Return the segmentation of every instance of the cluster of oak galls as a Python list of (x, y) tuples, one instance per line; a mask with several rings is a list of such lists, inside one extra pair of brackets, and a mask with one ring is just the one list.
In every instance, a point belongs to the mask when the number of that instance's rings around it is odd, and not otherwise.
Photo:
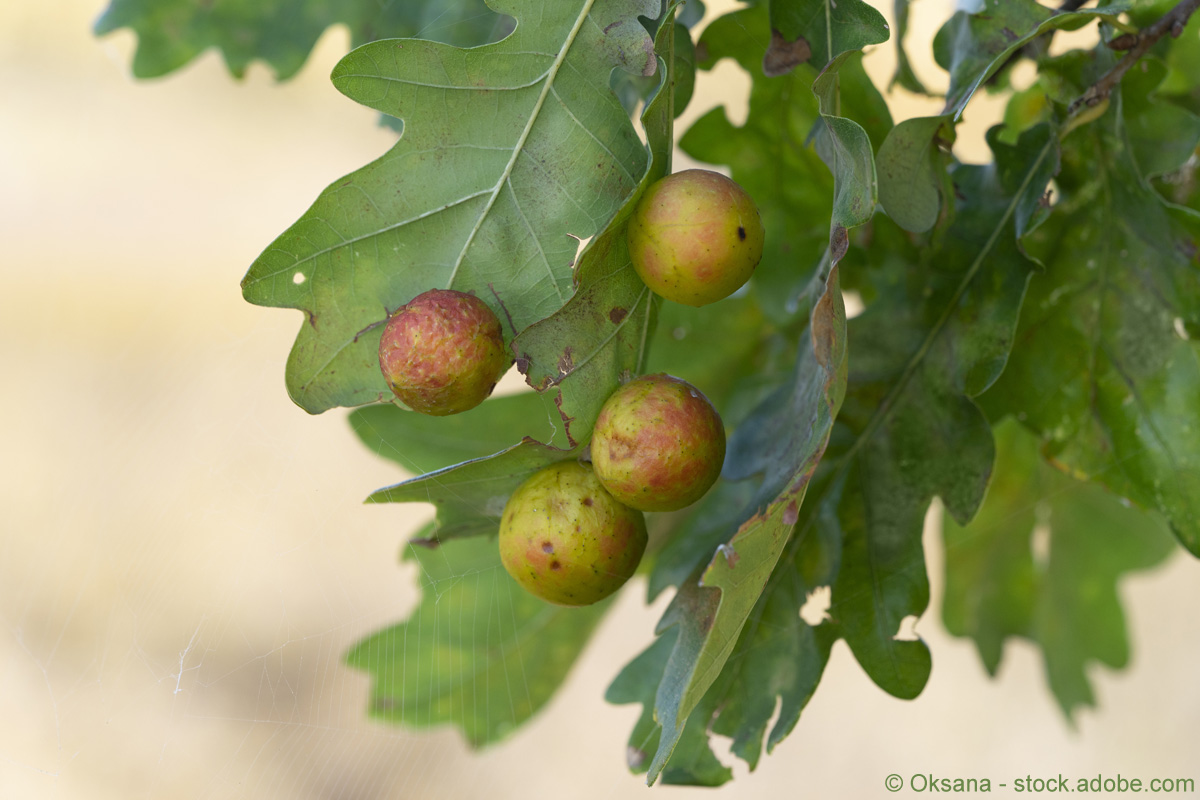
[[(552, 603), (571, 606), (589, 605), (611, 595), (635, 573), (648, 541), (643, 512), (675, 511), (696, 502), (711, 488), (721, 471), (727, 445), (721, 417), (702, 392), (687, 382), (662, 373), (636, 377), (615, 390), (600, 410), (590, 441), (590, 463), (577, 458), (552, 464), (529, 477), (509, 498), (501, 516), (498, 540), (502, 563), (515, 580), (534, 595)], [(746, 283), (762, 256), (764, 232), (756, 205), (737, 183), (715, 172), (689, 170), (667, 176), (648, 187), (628, 223), (627, 238), (631, 264), (648, 287), (665, 299), (700, 307), (728, 296)], [(379, 358), (383, 375), (396, 396), (414, 411), (441, 416), (469, 410), (484, 401), (513, 360), (504, 343), (499, 319), (487, 304), (472, 294), (432, 288), (390, 315), (380, 341)]]

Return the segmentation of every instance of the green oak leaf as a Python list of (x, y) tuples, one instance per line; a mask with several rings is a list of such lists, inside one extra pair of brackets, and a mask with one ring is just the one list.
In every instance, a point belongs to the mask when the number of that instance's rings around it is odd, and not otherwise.
[[(843, 637), (867, 673), (882, 688), (898, 697), (913, 697), (923, 688), (930, 671), (930, 655), (923, 641), (894, 639), (904, 620), (924, 612), (930, 597), (921, 541), (925, 511), (936, 494), (960, 522), (969, 520), (981, 501), (992, 469), (993, 446), (989, 424), (971, 398), (988, 387), (1003, 368), (1012, 341), (1025, 285), (1034, 266), (1020, 252), (1016, 231), (1035, 228), (1038, 199), (1057, 167), (1057, 140), (1048, 125), (1028, 131), (1015, 146), (998, 141), (998, 127), (990, 137), (998, 165), (983, 167), (960, 165), (953, 171), (962, 206), (949, 228), (932, 248), (916, 247), (888, 218), (877, 218), (870, 224), (898, 248), (876, 278), (876, 297), (863, 314), (848, 323), (848, 340), (853, 350), (844, 402), (785, 549), (739, 631), (722, 669), (676, 736), (691, 743), (713, 731), (734, 738), (734, 752), (752, 765), (758, 761), (765, 735), (768, 752), (793, 729), (821, 678), (833, 641)], [(761, 422), (752, 414), (733, 436), (727, 478), (759, 448), (764, 474), (774, 458), (766, 431), (783, 429), (770, 419), (787, 406), (776, 399), (763, 405)], [(694, 615), (704, 624), (720, 610), (724, 595), (686, 581), (669, 611), (684, 610), (672, 658), (683, 648), (697, 649)], [(808, 597), (820, 590), (832, 592), (828, 617), (811, 625), (795, 613)], [(682, 690), (668, 658), (660, 686)], [(678, 576), (681, 559), (664, 557), (655, 566)], [(655, 706), (658, 721), (669, 720), (660, 695)], [(679, 779), (698, 783), (712, 774), (703, 771)], [(852, 250), (845, 263), (857, 265), (862, 256)], [(688, 764), (705, 763), (689, 749)], [(635, 701), (650, 703), (644, 689)], [(659, 750), (670, 730), (664, 723)]]
[[(1038, 439), (1010, 418), (995, 427), (997, 450), (995, 473), (985, 502), (976, 518), (964, 528), (948, 516), (944, 519), (946, 583), (943, 619), (951, 634), (973, 638), (989, 675), (997, 673), (1006, 639), (1019, 636), (1035, 643), (1042, 652), (1051, 689), (1068, 719), (1078, 707), (1095, 705), (1086, 667), (1094, 660), (1118, 670), (1127, 664), (1130, 650), (1116, 584), (1124, 574), (1153, 567), (1171, 555), (1174, 545), (1162, 521), (1124, 505), (1098, 486), (1073, 479), (1047, 466), (1038, 453)], [(1045, 554), (1035, 554), (1033, 542), (1038, 533), (1044, 536)]]
[[(548, 465), (580, 455), (600, 406), (616, 386), (622, 374), (640, 371), (652, 330), (653, 298), (632, 269), (625, 252), (615, 273), (605, 274), (613, 247), (624, 250), (624, 221), (637, 194), (624, 205), (614, 222), (584, 252), (578, 272), (580, 286), (570, 302), (557, 313), (531, 327), (513, 342), (528, 378), (542, 374), (546, 361), (552, 359), (555, 382), (547, 381), (540, 393), (490, 399), (476, 409), (451, 418), (426, 421), (411, 413), (360, 408), (351, 419), (365, 443), (383, 453), (402, 453), (408, 461), (429, 453), (424, 441), (445, 442), (449, 450), (468, 454), (468, 460), (450, 466), (434, 460), (440, 468), (372, 493), (366, 502), (432, 502), (437, 508), (436, 541), (495, 533), (508, 496), (529, 476)], [(646, 174), (654, 174), (669, 155), (671, 115), (669, 92), (660, 94), (648, 105), (642, 121), (651, 135), (651, 151), (658, 164)], [(507, 436), (507, 443), (524, 434), (518, 443), (487, 455), (479, 452), (477, 443)], [(673, 26), (661, 27), (658, 44), (667, 54)], [(381, 420), (367, 439), (365, 422)], [(389, 441), (381, 442), (377, 431), (389, 432)], [(579, 412), (576, 401), (591, 411)]]
[[(732, 177), (756, 199), (766, 234), (763, 257), (751, 280), (752, 295), (769, 320), (779, 323), (806, 321), (808, 310), (802, 304), (811, 275), (827, 254), (834, 179), (815, 148), (803, 146), (820, 122), (819, 100), (812, 90), (816, 71), (805, 65), (779, 77), (767, 77), (761, 65), (762, 42), (769, 34), (768, 20), (762, 8), (750, 8), (725, 15), (707, 26), (699, 42), (706, 55), (699, 65), (708, 70), (724, 58), (734, 58), (752, 77), (748, 119), (742, 127), (734, 127), (721, 106), (700, 118), (683, 136), (679, 145), (691, 157), (707, 163), (729, 165)], [(892, 123), (888, 108), (862, 69), (860, 55), (849, 55), (833, 72), (842, 88), (843, 114), (859, 122), (874, 141), (882, 141)]]
[(905, 230), (918, 233), (928, 231), (937, 222), (940, 212), (939, 194), (947, 160), (938, 145), (939, 132), (950, 125), (944, 116), (910, 118), (898, 124), (880, 146), (877, 162), (879, 173), (879, 200), (886, 213)]
[(365, 45), (346, 56), (333, 71), (333, 83), (352, 99), (405, 121), (404, 135), (385, 156), (328, 187), (307, 212), (256, 259), (242, 283), (245, 299), (257, 304), (301, 309), (307, 315), (287, 363), (287, 386), (294, 401), (310, 412), (392, 398), (377, 367), (377, 344), (387, 315), (419, 293), (435, 287), (472, 292), (490, 305), (502, 322), (506, 339), (562, 307), (573, 291), (571, 269), (578, 241), (602, 230), (642, 177), (647, 153), (609, 86), (609, 73), (617, 67), (645, 75), (657, 67), (652, 43), (636, 14), (654, 12), (656, 2), (510, 0), (497, 8), (518, 18), (517, 30), (500, 42), (467, 50), (421, 40), (387, 40)]
[(1074, 475), (1096, 481), (1141, 506), (1161, 511), (1184, 546), (1200, 556), (1200, 427), (1196, 417), (1200, 395), (1200, 214), (1168, 205), (1147, 185), (1132, 154), (1120, 91), (1103, 117), (1073, 132), (1064, 142), (1064, 168), (1056, 181), (1062, 196), (1053, 216), (1028, 243), (1047, 269), (1031, 286), (1008, 370), (982, 401), (994, 419), (1010, 412), (1041, 437), (1045, 455)]
[(565, 451), (524, 436), (521, 441), (497, 453), (432, 471), (394, 485), (377, 490), (367, 497), (366, 503), (419, 502), (431, 503), (437, 507), (437, 524), (433, 534), (433, 542), (444, 542), (450, 539), (497, 534), (504, 507), (513, 491), (535, 473), (554, 463), (580, 456), (581, 447)]
[(734, 296), (706, 306), (694, 307), (673, 303), (661, 303), (646, 366), (646, 373), (666, 373), (683, 379), (698, 387), (720, 411), (727, 428), (735, 426), (741, 415), (730, 403), (746, 394), (759, 371), (765, 368), (773, 342), (769, 339), (775, 332), (773, 327), (768, 326), (758, 305), (748, 296)]
[(458, 463), (479, 459), (504, 450), (524, 436), (537, 439), (552, 433), (555, 410), (549, 398), (532, 392), (493, 397), (471, 410), (447, 417), (434, 417), (387, 404), (377, 404), (356, 409), (349, 416), (350, 425), (364, 446), (382, 457), (395, 462), (414, 475), (440, 470)]
[(831, 614), (861, 665), (877, 684), (897, 697), (912, 698), (921, 691), (929, 673), (929, 652), (922, 641), (895, 639), (905, 618), (923, 613), (929, 593), (921, 542), (924, 515), (933, 496), (940, 496), (951, 514), (964, 523), (971, 518), (982, 499), (992, 465), (993, 445), (988, 423), (972, 399), (993, 383), (1004, 368), (1032, 264), (1022, 255), (1017, 241), (1037, 216), (1039, 199), (1057, 168), (1057, 142), (1052, 130), (1046, 125), (1027, 132), (1014, 147), (998, 142), (998, 127), (988, 137), (997, 162), (987, 167), (960, 165), (951, 173), (961, 200), (954, 221), (935, 247), (914, 253), (919, 265), (896, 271), (873, 304), (850, 324), (849, 337), (855, 352), (846, 400), (838, 424), (830, 456), (838, 465), (819, 506), (803, 526), (834, 527), (842, 543), (841, 565), (833, 588)]
[(950, 73), (950, 84), (943, 113), (933, 117), (912, 119), (896, 126), (881, 146), (877, 160), (880, 177), (880, 201), (885, 211), (907, 230), (921, 232), (930, 229), (938, 219), (943, 188), (936, 176), (941, 173), (936, 138), (950, 138), (946, 131), (957, 121), (973, 95), (1024, 47), (1040, 37), (1055, 30), (1075, 30), (1097, 19), (1112, 21), (1129, 6), (1128, 2), (1107, 3), (1100, 7), (1057, 14), (1033, 0), (1006, 0), (974, 14), (959, 10), (939, 31), (934, 40), (934, 53), (938, 64)]
[[(690, 101), (695, 87), (695, 49), (687, 25), (676, 21), (673, 45), (674, 117), (681, 115)], [(613, 88), (627, 112), (632, 116), (640, 103), (648, 103), (658, 90), (659, 82), (658, 78), (633, 75), (626, 72), (615, 72), (613, 76)], [(695, 4), (693, 0), (682, 7), (687, 10)], [(662, 31), (656, 29), (651, 32), (656, 35)]]
[[(814, 81), (812, 89), (819, 101), (820, 124), (814, 130), (815, 149), (834, 177), (833, 208), (829, 243), (831, 260), (836, 264), (844, 257), (848, 248), (848, 229), (865, 223), (873, 216), (878, 194), (876, 168), (871, 141), (865, 129), (854, 119), (842, 115), (843, 111), (840, 92), (840, 68), (852, 58), (862, 58), (860, 53), (845, 52), (833, 59)], [(890, 124), (890, 114), (886, 118)]]
[(212, 46), (219, 49), (231, 74), (242, 78), (250, 62), (257, 59), (270, 64), (279, 80), (286, 80), (298, 72), (320, 35), (331, 25), (344, 24), (350, 28), (352, 46), (383, 38), (419, 37), (470, 48), (504, 37), (512, 28), (512, 19), (491, 12), (482, 0), (407, 0), (383, 4), (373, 0), (187, 0), (113, 0), (94, 26), (97, 36), (128, 27), (139, 37), (132, 67), (135, 78), (156, 78), (178, 69)]
[(550, 392), (559, 411), (561, 432), (572, 447), (587, 441), (601, 406), (622, 381), (643, 373), (660, 299), (642, 282), (630, 260), (626, 235), (627, 223), (646, 188), (670, 172), (675, 95), (670, 91), (672, 70), (664, 67), (674, 64), (674, 37), (679, 25), (661, 25), (655, 45), (664, 66), (659, 90), (646, 105), (641, 118), (648, 139), (649, 163), (639, 183), (608, 225), (581, 253), (575, 275), (576, 292), (560, 309), (522, 331), (512, 343), (518, 367), (537, 392)]
[(938, 64), (951, 74), (944, 112), (957, 119), (975, 92), (1009, 62), (1010, 58), (1035, 39), (1056, 30), (1076, 30), (1097, 19), (1116, 23), (1118, 15), (1130, 8), (1131, 2), (1109, 2), (1095, 8), (1058, 13), (1032, 0), (1007, 0), (987, 6), (986, 10), (975, 14), (959, 10), (936, 34), (934, 42), (934, 55)]
[(1200, 74), (1200, 14), (1193, 13), (1180, 36), (1168, 39), (1169, 44), (1165, 59), (1169, 72), (1163, 83), (1158, 90), (1161, 96), (1196, 115), (1200, 116), (1200, 86), (1196, 84), (1195, 76)]
[(802, 332), (792, 380), (764, 402), (757, 413), (737, 429), (727, 457), (726, 479), (761, 475), (762, 480), (746, 510), (736, 516), (736, 532), (716, 547), (682, 584), (658, 626), (658, 633), (677, 627), (679, 632), (655, 694), (654, 717), (662, 727), (659, 743), (649, 765), (647, 780), (704, 781), (692, 768), (675, 765), (673, 773), (664, 771), (680, 743), (700, 743), (700, 750), (685, 749), (683, 762), (708, 764), (706, 737), (686, 736), (689, 717), (704, 713), (705, 696), (720, 676), (744, 626), (791, 535), (811, 479), (824, 452), (843, 395), (846, 377), (845, 315), (836, 265), (848, 247), (848, 229), (869, 220), (875, 205), (875, 175), (870, 138), (860, 125), (834, 113), (839, 104), (838, 69), (851, 58), (848, 53), (837, 56), (812, 84), (819, 115), (815, 146), (833, 176), (833, 212), (828, 234), (829, 264), (826, 273), (813, 276), (804, 305), (810, 310), (809, 325)]
[(404, 558), (419, 565), (422, 600), (407, 621), (376, 632), (357, 643), (345, 656), (347, 664), (371, 674), (370, 715), (376, 718), (418, 729), (449, 724), (458, 727), (473, 748), (500, 740), (544, 706), (563, 680), (610, 605), (608, 601), (582, 608), (567, 608), (550, 605), (524, 591), (504, 570), (493, 538), (458, 541), (433, 549), (408, 545)]
[(1127, 136), (1132, 153), (1141, 174), (1149, 179), (1179, 170), (1192, 158), (1200, 141), (1200, 117), (1175, 104), (1170, 97), (1159, 93), (1167, 73), (1166, 65), (1151, 59), (1146, 59), (1139, 63), (1139, 68), (1130, 70), (1122, 80), (1122, 96)]
[[(814, 277), (811, 325), (804, 332), (791, 390), (771, 399), (769, 413), (790, 419), (793, 435), (783, 437), (771, 454), (774, 458), (746, 511), (736, 516), (736, 532), (715, 548), (715, 552), (684, 581), (657, 627), (660, 634), (677, 627), (677, 640), (666, 662), (654, 698), (654, 717), (662, 727), (658, 745), (649, 764), (647, 782), (652, 784), (661, 774), (665, 780), (693, 782), (691, 768), (671, 774), (665, 771), (674, 751), (684, 740), (690, 715), (698, 714), (706, 693), (719, 677), (792, 532), (811, 477), (823, 453), (844, 386), (846, 362), (844, 310), (835, 266), (827, 276)], [(698, 741), (707, 749), (703, 736)]]
[[(860, 50), (867, 46), (884, 42), (888, 39), (889, 31), (884, 17), (874, 8), (861, 0), (769, 0), (771, 43), (764, 59), (768, 74), (780, 75), (797, 64), (806, 61), (819, 70), (843, 53)], [(809, 54), (802, 58), (803, 51), (796, 48), (802, 38)]]

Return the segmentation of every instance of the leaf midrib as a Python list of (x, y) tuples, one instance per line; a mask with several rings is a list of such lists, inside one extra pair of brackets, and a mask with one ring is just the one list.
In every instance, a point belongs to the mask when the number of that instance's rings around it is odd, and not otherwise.
[(462, 247), (446, 283), (446, 288), (452, 287), (465, 256), (478, 232), (510, 177), (518, 158), (524, 150), (525, 144), (540, 114), (545, 101), (551, 90), (558, 72), (565, 60), (584, 22), (589, 16), (595, 0), (586, 0), (572, 28), (568, 34), (554, 62), (546, 73), (543, 86), (525, 127), (513, 148), (512, 154), (501, 175), (492, 189), (487, 203), (478, 216)]

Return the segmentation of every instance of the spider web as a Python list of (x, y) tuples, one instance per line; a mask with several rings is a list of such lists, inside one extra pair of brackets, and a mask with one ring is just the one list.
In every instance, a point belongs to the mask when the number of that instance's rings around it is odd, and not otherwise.
[[(418, 600), (416, 568), (396, 561), (400, 546), (431, 514), (426, 508), (358, 505), (366, 491), (398, 477), (354, 441), (340, 411), (308, 418), (283, 393), (281, 357), (294, 335), (294, 318), (245, 306), (235, 288), (246, 263), (327, 181), (383, 151), (390, 136), (336, 95), (324, 77), (345, 45), (343, 31), (326, 36), (298, 81), (279, 88), (254, 69), (247, 86), (231, 87), (214, 55), (165, 84), (135, 85), (125, 76), (129, 39), (98, 45), (87, 32), (102, 3), (70, 0), (51, 12), (21, 3), (0, 8), (0, 240), (5, 242), (0, 299), (0, 454), (0, 799), (14, 798), (616, 798), (643, 788), (624, 766), (626, 738), (639, 710), (604, 704), (603, 687), (648, 641), (666, 598), (645, 609), (642, 582), (623, 593), (549, 706), (500, 744), (473, 754), (455, 730), (407, 731), (367, 719), (368, 676), (343, 664), (345, 650), (365, 635), (406, 618)], [(939, 661), (920, 703), (902, 703), (875, 689), (840, 643), (798, 730), (753, 775), (721, 749), (737, 776), (722, 796), (875, 796), (886, 774), (990, 775), (994, 782), (1025, 773), (1187, 775), (1200, 729), (1200, 691), (1193, 672), (1200, 659), (1200, 618), (1184, 613), (1200, 602), (1193, 564), (1177, 558), (1166, 570), (1123, 585), (1137, 663), (1129, 673), (1095, 675), (1103, 713), (1083, 715), (1081, 737), (1071, 737), (1045, 691), (1037, 651), (1014, 644), (997, 683), (986, 679), (969, 642), (950, 639), (931, 621), (918, 625)], [(941, 541), (932, 524), (924, 541), (939, 617)], [(671, 796), (706, 791), (666, 787)], [(474, 572), (461, 581), (497, 579)]]

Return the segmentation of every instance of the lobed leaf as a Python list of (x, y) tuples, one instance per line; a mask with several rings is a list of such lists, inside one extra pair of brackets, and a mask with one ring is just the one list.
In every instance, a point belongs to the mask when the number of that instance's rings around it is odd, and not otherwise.
[(1014, 414), (1041, 438), (1045, 455), (1074, 475), (1099, 482), (1117, 494), (1163, 514), (1182, 543), (1194, 554), (1200, 554), (1200, 428), (1194, 422), (1200, 403), (1200, 254), (1200, 214), (1168, 205), (1147, 184), (1134, 159), (1123, 110), (1130, 108), (1122, 99), (1097, 120), (1075, 131), (1066, 141), (1063, 172), (1056, 181), (1063, 196), (1055, 213), (1029, 244), (1046, 266), (1046, 273), (1033, 284), (1021, 321), (1011, 364), (996, 386), (983, 399), (990, 415)]
[[(1078, 707), (1095, 705), (1086, 669), (1094, 660), (1118, 670), (1128, 664), (1129, 646), (1116, 582), (1125, 574), (1159, 565), (1173, 550), (1171, 538), (1159, 520), (1123, 504), (1096, 485), (1075, 480), (1048, 466), (1038, 453), (1037, 439), (1010, 418), (996, 427), (997, 454), (995, 471), (986, 501), (975, 519), (965, 528), (947, 516), (942, 523), (946, 547), (946, 585), (943, 613), (944, 622), (951, 634), (973, 638), (988, 672), (994, 676), (999, 666), (1005, 641), (1011, 637), (1027, 638), (1041, 648), (1051, 688), (1068, 719)], [(1033, 542), (1040, 537), (1044, 542), (1036, 553)]]
[[(847, 228), (867, 220), (874, 206), (874, 171), (869, 137), (859, 125), (830, 113), (836, 104), (837, 89), (833, 77), (847, 58), (836, 59), (813, 85), (821, 117), (812, 121), (826, 126), (823, 152), (833, 176), (834, 209), (828, 239), (831, 256), (827, 272), (813, 278), (803, 305), (811, 310), (809, 324), (800, 335), (797, 360), (789, 381), (736, 430), (727, 459), (727, 479), (761, 474), (761, 481), (743, 512), (733, 516), (736, 532), (726, 540), (713, 525), (704, 541), (722, 540), (681, 585), (658, 627), (658, 633), (678, 630), (653, 698), (653, 718), (662, 728), (649, 764), (647, 780), (651, 784), (661, 775), (668, 781), (702, 783), (728, 779), (726, 773), (716, 769), (703, 732), (698, 734), (691, 719), (705, 720), (718, 706), (707, 698), (720, 680), (734, 646), (792, 533), (809, 483), (822, 456), (844, 392), (846, 361), (844, 338), (845, 318), (836, 264), (845, 250)], [(715, 496), (729, 498), (726, 489)], [(673, 755), (682, 746), (680, 760)]]
[(366, 498), (366, 503), (427, 502), (438, 507), (437, 524), (431, 544), (457, 538), (497, 534), (501, 516), (509, 495), (528, 478), (545, 467), (581, 455), (578, 448), (565, 451), (525, 437), (519, 443), (497, 453), (433, 471), (374, 492)]
[[(706, 695), (720, 675), (790, 536), (811, 477), (825, 447), (845, 381), (844, 312), (835, 267), (827, 277), (813, 279), (812, 323), (804, 332), (791, 388), (772, 400), (772, 410), (789, 419), (790, 434), (773, 454), (778, 459), (741, 513), (734, 515), (732, 524), (713, 531), (723, 540), (680, 587), (658, 626), (657, 633), (673, 632), (674, 641), (653, 697), (641, 697), (662, 729), (649, 765), (647, 781), (652, 784), (661, 773), (665, 781), (707, 784), (725, 772), (714, 773), (705, 733), (698, 736), (689, 719), (706, 720)], [(684, 747), (682, 760), (672, 755), (680, 745)], [(738, 526), (731, 538), (727, 532), (734, 525)], [(717, 493), (715, 497), (729, 499), (729, 494)], [(640, 749), (633, 740), (630, 748)]]
[[(766, 234), (763, 257), (751, 280), (752, 295), (767, 317), (776, 323), (805, 322), (810, 309), (803, 305), (811, 275), (825, 259), (834, 189), (833, 176), (815, 149), (805, 146), (819, 119), (819, 100), (813, 92), (814, 71), (805, 66), (778, 77), (768, 77), (761, 63), (762, 42), (769, 36), (769, 23), (763, 10), (751, 8), (725, 15), (709, 25), (701, 37), (700, 46), (707, 54), (699, 66), (708, 70), (723, 58), (734, 58), (752, 77), (748, 119), (742, 127), (734, 127), (720, 106), (702, 117), (682, 136), (680, 147), (698, 161), (728, 165), (732, 176), (756, 199)], [(860, 56), (848, 55), (829, 75), (837, 74), (845, 114), (859, 121), (874, 141), (881, 141), (892, 123), (885, 103), (862, 68)]]
[(97, 36), (130, 27), (139, 38), (132, 65), (135, 78), (159, 77), (182, 67), (208, 48), (219, 48), (229, 71), (241, 79), (251, 61), (262, 60), (273, 68), (279, 80), (286, 80), (298, 72), (320, 35), (333, 24), (348, 25), (353, 47), (376, 39), (418, 37), (466, 47), (479, 45), (504, 37), (512, 28), (512, 19), (490, 11), (483, 0), (410, 0), (382, 4), (374, 0), (220, 0), (199, 3), (192, 0), (112, 0), (94, 26)]
[(408, 620), (362, 639), (346, 655), (347, 664), (371, 674), (370, 714), (375, 718), (419, 728), (450, 724), (459, 728), (472, 748), (498, 741), (543, 707), (560, 685), (610, 605), (608, 601), (582, 608), (566, 608), (547, 604), (523, 590), (503, 569), (494, 540), (474, 539), (432, 549), (408, 545), (404, 559), (416, 561), (421, 571), (422, 600)]
[[(782, 75), (799, 63), (806, 61), (819, 71), (842, 54), (886, 41), (889, 34), (887, 23), (881, 13), (861, 0), (769, 0), (771, 34), (770, 45), (764, 59), (765, 71), (770, 76)], [(810, 53), (800, 59), (804, 48)]]
[[(674, 57), (674, 37), (678, 26), (661, 24), (655, 46), (665, 63), (659, 90), (648, 102), (641, 116), (649, 153), (649, 163), (640, 181), (609, 224), (581, 253), (575, 276), (576, 292), (561, 309), (528, 327), (512, 342), (518, 367), (538, 392), (550, 392), (559, 411), (562, 434), (572, 446), (587, 441), (603, 403), (622, 381), (643, 373), (660, 299), (642, 282), (631, 262), (626, 237), (627, 223), (646, 188), (670, 172), (674, 112), (672, 84)], [(678, 5), (673, 3), (667, 14), (672, 14)]]
[(940, 207), (940, 183), (934, 177), (941, 172), (937, 144), (939, 133), (957, 122), (973, 95), (1021, 50), (1036, 39), (1056, 30), (1075, 30), (1097, 19), (1114, 22), (1119, 14), (1130, 6), (1129, 2), (1107, 3), (1097, 8), (1056, 13), (1033, 0), (1005, 0), (977, 14), (959, 10), (938, 32), (933, 43), (937, 63), (950, 73), (950, 85), (942, 115), (908, 120), (894, 128), (880, 148), (878, 163), (880, 174), (880, 201), (886, 213), (907, 230), (917, 232), (929, 230), (937, 220)]
[(363, 46), (345, 57), (333, 71), (334, 84), (352, 99), (405, 121), (405, 134), (385, 156), (327, 188), (309, 210), (256, 260), (243, 281), (243, 295), (253, 303), (302, 309), (306, 317), (288, 361), (287, 384), (294, 401), (313, 414), (337, 405), (357, 405), (391, 398), (378, 368), (376, 353), (381, 326), (390, 312), (430, 287), (451, 288), (476, 294), (495, 310), (508, 338), (560, 308), (570, 298), (576, 242), (601, 231), (643, 176), (646, 153), (608, 83), (614, 67), (650, 74), (656, 65), (652, 42), (636, 17), (655, 10), (654, 0), (579, 0), (575, 3), (513, 0), (500, 8), (518, 18), (517, 30), (500, 42), (467, 51), (423, 40), (388, 40)]
[(364, 446), (381, 456), (397, 463), (407, 471), (418, 475), (494, 454), (509, 447), (523, 436), (534, 438), (544, 437), (553, 431), (554, 408), (549, 398), (532, 392), (490, 398), (479, 406), (466, 412), (446, 417), (433, 417), (389, 404), (378, 404), (356, 409), (349, 416), (350, 425)]
[[(913, 697), (922, 689), (931, 669), (928, 649), (920, 639), (897, 638), (905, 621), (923, 613), (930, 597), (921, 543), (924, 514), (933, 496), (941, 496), (949, 511), (965, 523), (979, 506), (991, 472), (993, 449), (990, 427), (972, 399), (995, 381), (1008, 355), (1026, 282), (1034, 266), (1018, 248), (1018, 230), (1036, 226), (1037, 199), (1057, 167), (1057, 139), (1045, 125), (1010, 147), (991, 137), (998, 164), (993, 167), (958, 166), (954, 174), (962, 208), (934, 247), (922, 251), (902, 237), (888, 236), (885, 241), (906, 242), (881, 268), (874, 302), (847, 326), (852, 352), (845, 396), (822, 461), (813, 475), (789, 540), (741, 627), (716, 638), (728, 659), (679, 731), (670, 727), (673, 706), (656, 697), (656, 718), (663, 723), (659, 752), (670, 735), (691, 744), (685, 763), (696, 766), (668, 779), (699, 783), (713, 776), (695, 745), (714, 732), (734, 738), (734, 752), (754, 766), (764, 743), (769, 751), (792, 730), (820, 680), (833, 641), (843, 637), (874, 682), (898, 697)], [(722, 594), (687, 581), (669, 611), (701, 622), (678, 622), (678, 638), (670, 658), (698, 651), (696, 626), (713, 626), (727, 595), (743, 589), (726, 582)], [(763, 465), (779, 458), (765, 447), (771, 438), (753, 431), (785, 431), (770, 413), (787, 414), (777, 397), (742, 424), (731, 442), (731, 468), (760, 451)], [(831, 592), (827, 618), (812, 626), (796, 612), (817, 591)], [(669, 659), (658, 692), (683, 690)], [(721, 550), (711, 566), (724, 573)], [(892, 223), (881, 217), (871, 225), (888, 229)], [(662, 567), (678, 572), (677, 558)], [(696, 662), (711, 671), (711, 657)], [(644, 691), (637, 700), (650, 704)]]

